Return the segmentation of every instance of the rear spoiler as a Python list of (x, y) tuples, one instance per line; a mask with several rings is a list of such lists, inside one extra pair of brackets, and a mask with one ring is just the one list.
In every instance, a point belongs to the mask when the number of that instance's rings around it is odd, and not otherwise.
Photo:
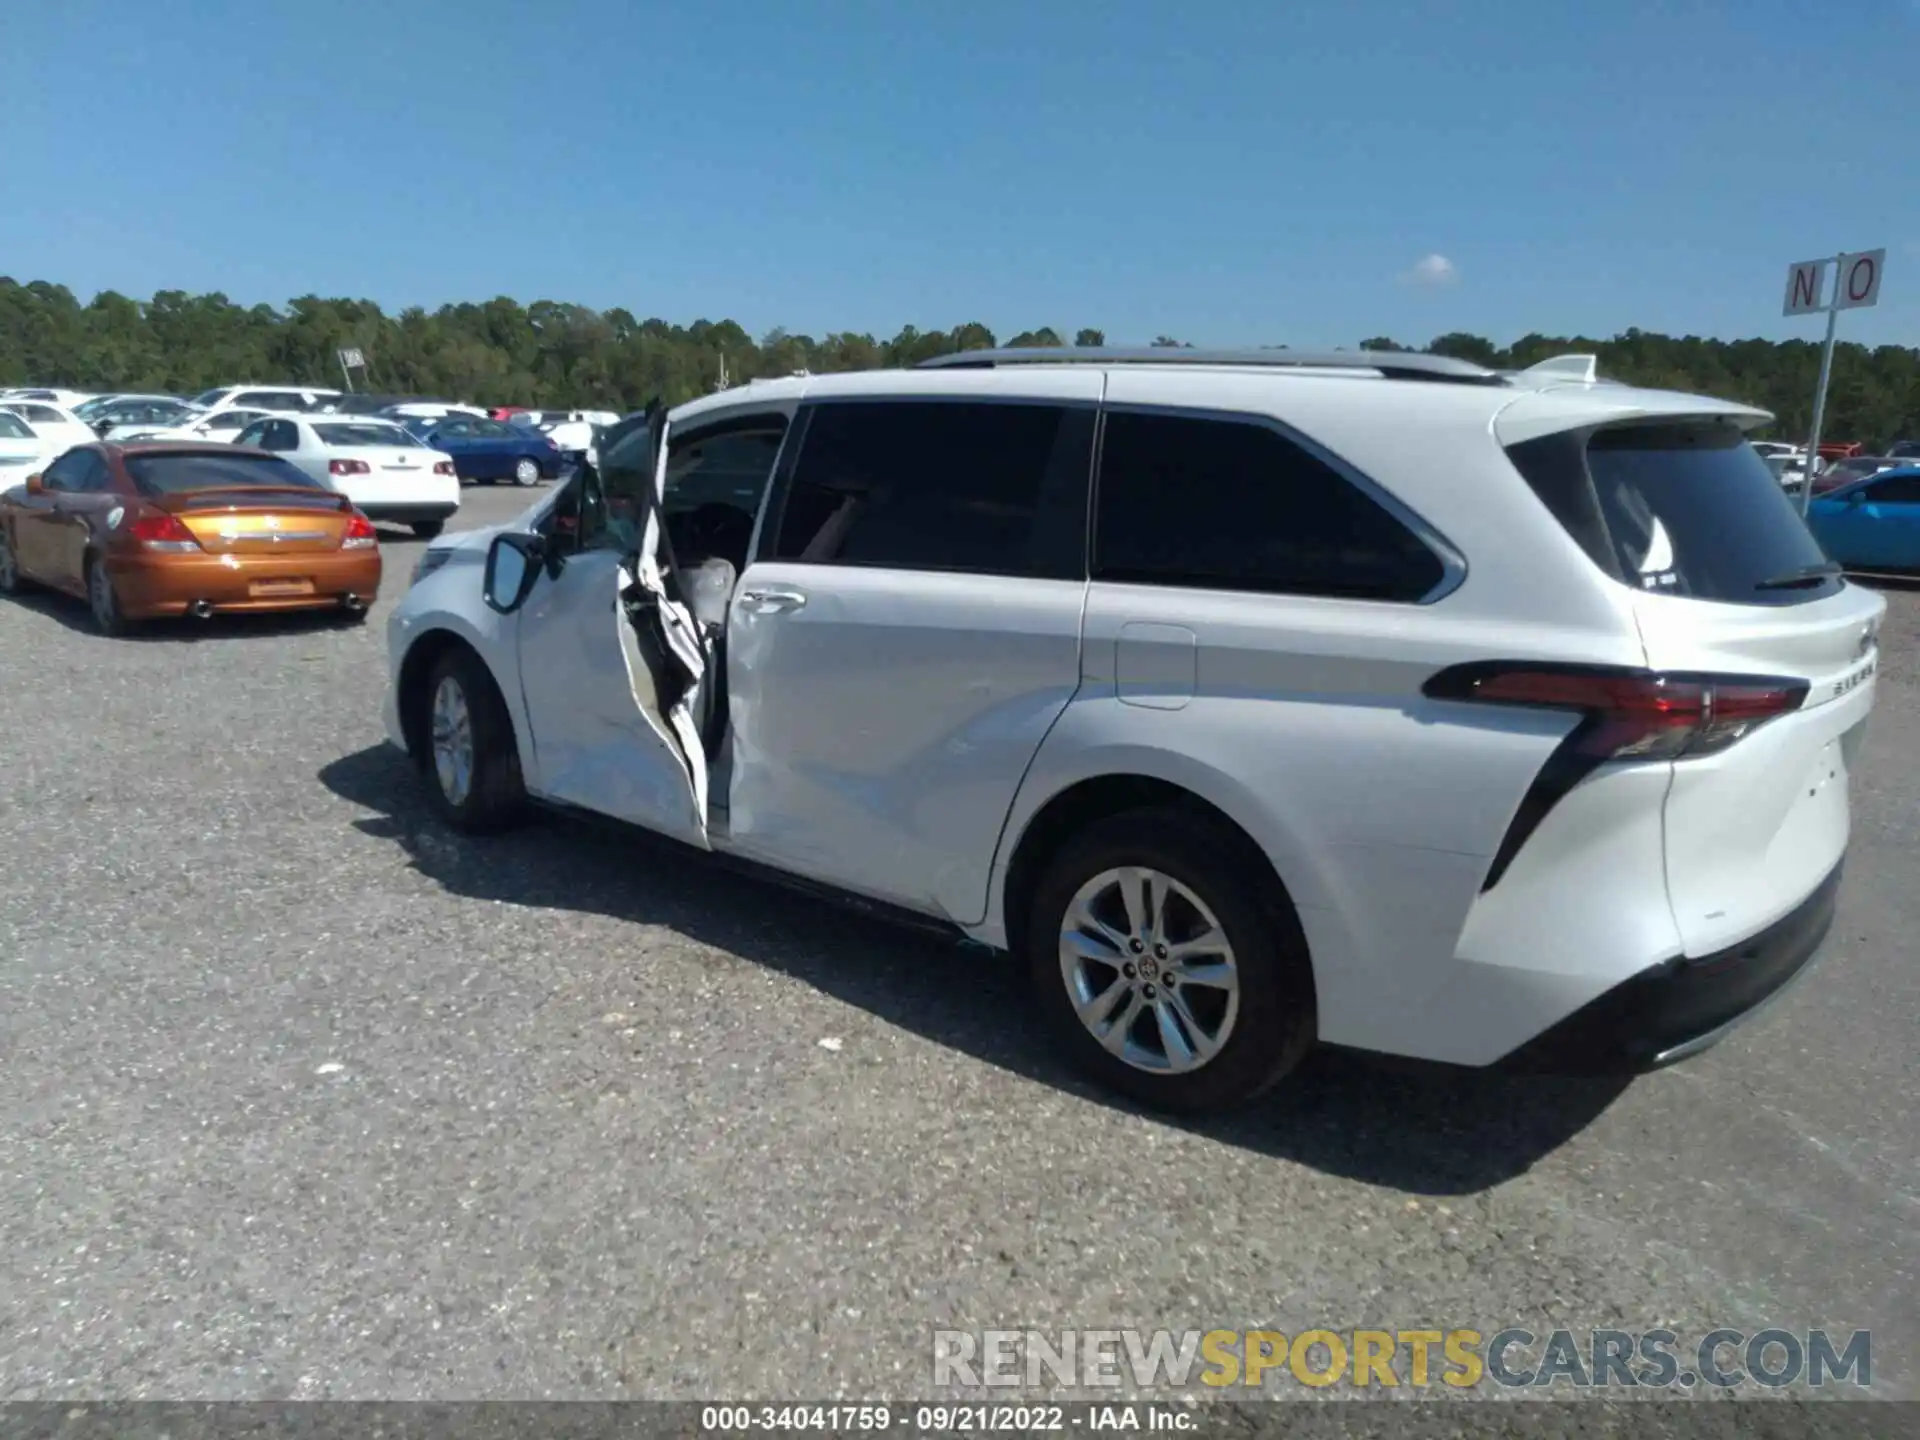
[(351, 511), (356, 509), (350, 497), (342, 493), (298, 486), (245, 486), (181, 492), (148, 497), (152, 502), (169, 511), (221, 508), (234, 508), (257, 504), (269, 498), (277, 503), (293, 502), (303, 508)]

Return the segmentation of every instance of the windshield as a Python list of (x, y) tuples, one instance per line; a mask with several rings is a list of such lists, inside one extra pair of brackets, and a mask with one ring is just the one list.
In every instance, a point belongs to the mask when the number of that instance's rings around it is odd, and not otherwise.
[(178, 402), (144, 401), (112, 405), (96, 413), (96, 417), (116, 424), (170, 422), (198, 413), (194, 408)]
[(228, 393), (226, 387), (206, 391), (194, 397), (191, 403), (202, 408), (209, 408), (221, 401)]
[(0, 411), (0, 438), (33, 440), (37, 438), (32, 430), (17, 416), (5, 411)]
[(323, 444), (340, 447), (405, 447), (420, 448), (420, 442), (400, 426), (367, 422), (314, 424), (312, 428)]
[(284, 459), (270, 455), (194, 453), (127, 455), (125, 465), (143, 495), (165, 495), (232, 488), (263, 487), (293, 487), (315, 490), (326, 488)]
[(466, 433), (472, 436), (485, 438), (504, 437), (512, 437), (515, 431), (507, 425), (490, 419), (459, 416), (449, 417), (451, 423), (458, 423), (467, 427)]

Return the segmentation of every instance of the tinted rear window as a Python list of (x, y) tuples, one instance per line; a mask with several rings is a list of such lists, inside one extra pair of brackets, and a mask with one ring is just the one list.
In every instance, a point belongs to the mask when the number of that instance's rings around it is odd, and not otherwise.
[(319, 490), (324, 488), (294, 465), (276, 456), (193, 454), (134, 454), (125, 458), (126, 468), (141, 492), (152, 495), (177, 494), (200, 490), (257, 486), (291, 486)]
[(1808, 578), (1828, 560), (1797, 511), (1792, 496), (1734, 426), (1706, 422), (1674, 425), (1628, 426), (1550, 436), (1512, 447), (1508, 454), (1541, 499), (1602, 569), (1634, 588), (1718, 602), (1772, 605), (1804, 603), (1835, 593), (1844, 582), (1836, 575)]

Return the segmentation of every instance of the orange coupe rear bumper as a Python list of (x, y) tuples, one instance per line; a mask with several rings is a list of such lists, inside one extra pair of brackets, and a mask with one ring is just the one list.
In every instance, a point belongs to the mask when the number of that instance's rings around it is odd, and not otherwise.
[(122, 554), (108, 557), (108, 565), (123, 614), (130, 619), (185, 615), (202, 601), (218, 612), (276, 612), (342, 608), (351, 600), (369, 606), (376, 597), (383, 569), (378, 548), (359, 550), (276, 555)]

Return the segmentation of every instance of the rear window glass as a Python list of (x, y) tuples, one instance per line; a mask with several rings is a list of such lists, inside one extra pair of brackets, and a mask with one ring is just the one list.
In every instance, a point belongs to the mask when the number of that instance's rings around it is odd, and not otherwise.
[(418, 447), (419, 443), (413, 436), (399, 426), (363, 423), (316, 423), (312, 428), (324, 444), (343, 447)]
[(37, 438), (25, 422), (10, 413), (0, 412), (0, 438), (31, 440)]
[(256, 486), (297, 487), (319, 490), (325, 488), (291, 463), (276, 456), (265, 455), (177, 453), (130, 455), (125, 458), (125, 466), (141, 492), (152, 495), (176, 494), (202, 490)]
[(1556, 435), (1514, 446), (1508, 454), (1544, 502), (1602, 569), (1636, 589), (1726, 603), (1773, 605), (1802, 603), (1836, 593), (1843, 583), (1797, 511), (1793, 497), (1735, 427), (1716, 423), (1613, 427), (1592, 433)]

